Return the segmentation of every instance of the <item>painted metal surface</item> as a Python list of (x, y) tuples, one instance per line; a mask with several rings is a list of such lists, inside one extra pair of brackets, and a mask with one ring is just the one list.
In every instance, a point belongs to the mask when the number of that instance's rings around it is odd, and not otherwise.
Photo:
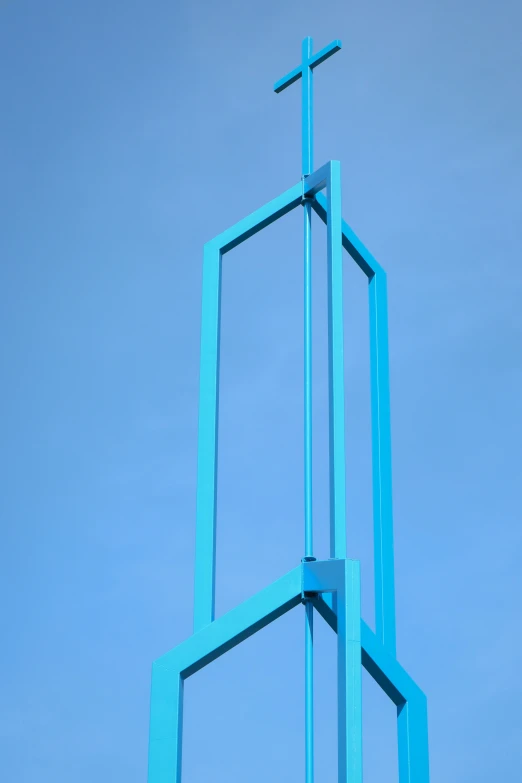
[[(182, 762), (183, 687), (185, 679), (299, 604), (305, 606), (305, 783), (314, 781), (313, 710), (313, 621), (315, 609), (337, 635), (338, 783), (362, 783), (362, 711), (361, 674), (363, 666), (397, 707), (399, 782), (404, 783), (429, 783), (427, 704), (424, 694), (396, 659), (390, 412), (386, 274), (341, 216), (341, 165), (335, 160), (313, 171), (313, 69), (342, 47), (336, 40), (313, 56), (311, 38), (303, 40), (301, 64), (274, 85), (277, 93), (302, 78), (302, 181), (205, 245), (203, 271), (194, 619), (194, 635), (154, 662), (152, 675), (148, 783), (181, 783)], [(296, 568), (220, 618), (215, 618), (215, 573), (221, 274), (223, 255), (300, 205), (304, 206), (304, 462), (305, 484), (304, 555)], [(360, 563), (347, 558), (347, 539), (342, 280), (343, 248), (368, 278), (369, 296), (373, 486), (375, 607), (376, 631), (372, 631), (360, 616)], [(313, 555), (312, 486), (311, 226), (312, 210), (327, 225), (330, 526), (330, 560), (317, 561)]]

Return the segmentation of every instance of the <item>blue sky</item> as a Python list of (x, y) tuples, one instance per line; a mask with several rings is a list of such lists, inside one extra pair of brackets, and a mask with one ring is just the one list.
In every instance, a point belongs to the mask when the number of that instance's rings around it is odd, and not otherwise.
[[(0, 717), (0, 778), (16, 782), (145, 780), (151, 661), (192, 633), (192, 616), (202, 244), (300, 179), (300, 91), (297, 85), (276, 97), (271, 85), (299, 62), (301, 38), (312, 35), (317, 49), (340, 37), (344, 49), (316, 72), (316, 165), (335, 158), (343, 163), (343, 215), (388, 272), (398, 635), (398, 656), (428, 695), (432, 781), (518, 781), (522, 775), (520, 609), (522, 386), (522, 213), (521, 7), (513, 2), (284, 2), (99, 2), (4, 0), (0, 5), (1, 118), (0, 127), (1, 211), (0, 258), (2, 408), (1, 475), (3, 629)], [(217, 607), (221, 613), (294, 566), (302, 556), (302, 215), (297, 211), (227, 256), (224, 272)], [(186, 689), (184, 781), (303, 779), (303, 615), (296, 610), (190, 680)], [(347, 264), (345, 280), (349, 555), (362, 559), (364, 616), (372, 623), (372, 594), (367, 305), (363, 275)], [(314, 500), (316, 553), (327, 554), (325, 229), (314, 227)], [(334, 639), (318, 618), (316, 625), (317, 782), (335, 780)], [(394, 715), (391, 703), (364, 679), (366, 781), (397, 782)]]

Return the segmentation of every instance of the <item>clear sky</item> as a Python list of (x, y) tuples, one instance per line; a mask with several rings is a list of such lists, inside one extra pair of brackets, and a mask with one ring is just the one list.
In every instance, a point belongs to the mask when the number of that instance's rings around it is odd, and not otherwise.
[[(223, 0), (4, 1), (0, 3), (0, 229), (0, 290), (2, 401), (1, 476), (2, 695), (0, 701), (0, 779), (15, 783), (137, 783), (146, 779), (150, 662), (192, 633), (192, 617), (202, 244), (300, 179), (300, 91), (297, 85), (275, 96), (272, 83), (298, 64), (302, 37), (312, 35), (317, 49), (340, 37), (344, 49), (316, 71), (316, 165), (335, 158), (343, 163), (343, 215), (388, 272), (397, 597), (398, 657), (428, 695), (432, 780), (438, 783), (517, 781), (522, 777), (521, 590), (522, 211), (521, 6), (516, 2), (272, 0), (257, 3)], [(226, 257), (224, 272), (217, 611), (224, 612), (297, 564), (303, 552), (302, 339), (302, 215), (300, 209)], [(303, 781), (303, 611), (297, 609), (187, 682), (183, 781)], [(364, 615), (373, 623), (366, 290), (362, 274), (347, 263), (345, 280), (349, 554), (362, 560)], [(314, 499), (316, 555), (327, 555), (325, 231), (314, 223)], [(395, 711), (373, 683), (364, 679), (365, 770), (369, 783), (397, 782)], [(317, 783), (335, 780), (334, 635), (317, 619)]]

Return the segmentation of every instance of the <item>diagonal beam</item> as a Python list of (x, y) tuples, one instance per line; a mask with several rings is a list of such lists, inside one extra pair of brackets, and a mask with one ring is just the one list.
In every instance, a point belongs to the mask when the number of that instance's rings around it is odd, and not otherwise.
[[(380, 270), (384, 271), (372, 254), (365, 246), (348, 224), (343, 219), (342, 224), (342, 245), (369, 279)], [(327, 201), (323, 194), (317, 193), (312, 204), (314, 210), (324, 223), (327, 224), (328, 209), (327, 208)]]
[(262, 230), (289, 212), (301, 203), (302, 195), (302, 185), (298, 183), (280, 195), (258, 209), (212, 240), (212, 245), (218, 248), (224, 254)]
[(302, 569), (300, 565), (286, 575), (218, 619), (154, 662), (152, 670), (150, 713), (148, 783), (181, 783), (182, 751), (183, 696), (184, 680), (300, 603), (302, 596)]
[[(361, 662), (364, 667), (397, 707), (397, 722), (399, 757), (399, 783), (429, 783), (429, 757), (428, 742), (427, 701), (425, 695), (395, 658), (390, 655), (375, 633), (361, 619)], [(322, 591), (311, 599), (314, 606), (334, 631), (338, 633), (338, 616), (339, 606), (331, 592)], [(309, 582), (310, 589), (315, 586)], [(315, 585), (320, 588), (319, 582)]]
[[(361, 622), (362, 665), (380, 686), (397, 707), (401, 707), (406, 701), (418, 696), (419, 698), (425, 695), (397, 660), (388, 653), (376, 635), (362, 619)], [(312, 598), (314, 607), (333, 630), (337, 633), (337, 617), (332, 596), (325, 592)]]
[(222, 616), (158, 659), (156, 663), (161, 667), (178, 671), (183, 678), (187, 678), (273, 621), (300, 603), (302, 593), (301, 576), (301, 566), (299, 566), (249, 599)]

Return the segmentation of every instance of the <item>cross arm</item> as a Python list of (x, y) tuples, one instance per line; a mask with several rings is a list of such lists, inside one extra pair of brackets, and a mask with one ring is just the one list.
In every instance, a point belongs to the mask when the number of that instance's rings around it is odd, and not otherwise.
[(300, 78), (302, 74), (302, 68), (303, 67), (299, 66), (294, 69), (284, 77), (276, 82), (274, 85), (274, 91), (278, 93), (282, 92), (284, 89), (292, 84)]
[[(312, 69), (324, 62), (327, 59), (341, 49), (342, 45), (341, 40), (335, 40), (311, 57), (307, 64)], [(274, 84), (274, 92), (279, 93), (299, 79), (302, 75), (303, 66), (300, 65)]]
[(312, 57), (309, 64), (312, 69), (319, 65), (342, 48), (342, 44), (340, 40), (335, 40), (325, 47)]

